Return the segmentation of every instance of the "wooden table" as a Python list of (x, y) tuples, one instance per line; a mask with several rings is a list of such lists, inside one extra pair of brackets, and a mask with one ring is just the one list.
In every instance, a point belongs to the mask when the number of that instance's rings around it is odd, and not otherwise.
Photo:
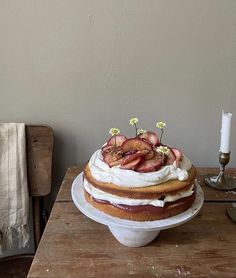
[[(207, 187), (203, 181), (205, 174), (215, 174), (219, 170), (211, 168), (198, 168), (198, 174), (197, 178), (204, 191), (205, 197), (205, 202), (199, 215), (186, 224), (161, 232), (157, 238), (150, 244), (144, 247), (136, 248), (129, 248), (122, 245), (113, 237), (107, 226), (95, 222), (86, 217), (76, 208), (71, 199), (70, 190), (72, 182), (81, 170), (81, 167), (71, 167), (67, 171), (44, 233), (27, 278), (40, 277), (53, 277), (57, 278), (86, 277), (160, 277), (236, 277), (236, 226), (226, 215), (226, 207), (232, 202), (236, 202), (236, 191), (224, 192), (217, 191)], [(235, 169), (230, 169), (229, 173), (236, 176)]]

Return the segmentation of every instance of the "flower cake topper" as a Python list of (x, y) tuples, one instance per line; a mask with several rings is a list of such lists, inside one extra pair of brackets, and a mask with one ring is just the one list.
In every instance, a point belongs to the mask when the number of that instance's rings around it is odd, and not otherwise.
[(120, 133), (120, 130), (117, 128), (111, 128), (109, 131), (109, 135), (110, 133), (113, 137), (114, 136)]
[(136, 137), (138, 134), (138, 127), (137, 129), (138, 118), (134, 117), (135, 118), (131, 118), (129, 122), (130, 124), (135, 126)]
[(158, 122), (157, 121), (156, 126), (157, 128), (161, 129), (161, 131), (160, 142), (161, 142), (164, 131), (164, 127), (166, 127), (166, 123), (162, 121)]
[(162, 129), (166, 126), (166, 123), (162, 121), (158, 122), (157, 121), (156, 126), (157, 128)]
[(131, 125), (136, 125), (138, 122), (138, 118), (134, 117), (135, 118), (131, 118), (129, 122), (130, 122)]
[(117, 128), (111, 128), (109, 132), (112, 136), (106, 143), (102, 148), (102, 153), (103, 161), (109, 165), (109, 167), (118, 167), (122, 169), (130, 170), (142, 173), (146, 173), (150, 172), (157, 171), (161, 168), (169, 165), (173, 165), (174, 167), (178, 167), (182, 159), (182, 152), (178, 149), (169, 147), (165, 145), (161, 142), (162, 137), (166, 123), (162, 121), (156, 122), (156, 127), (161, 130), (160, 140), (156, 132), (151, 131), (147, 131), (138, 127), (137, 124), (139, 121), (137, 117), (134, 117), (129, 120), (129, 124), (135, 126), (135, 137), (131, 138), (127, 138), (126, 136), (120, 134), (120, 130)]
[(168, 155), (168, 154), (170, 150), (168, 147), (164, 146), (160, 146), (156, 148), (156, 151), (160, 153)]
[(138, 129), (137, 131), (137, 135), (144, 134), (147, 132), (146, 130), (142, 129)]

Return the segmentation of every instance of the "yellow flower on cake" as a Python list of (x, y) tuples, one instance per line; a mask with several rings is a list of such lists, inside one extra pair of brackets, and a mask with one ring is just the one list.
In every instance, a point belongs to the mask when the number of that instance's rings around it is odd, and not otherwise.
[(117, 128), (112, 128), (109, 130), (109, 134), (113, 135), (112, 136), (116, 135), (120, 133), (120, 130)]
[(160, 121), (156, 123), (156, 127), (160, 129), (161, 129), (160, 144), (161, 142), (164, 131), (164, 127), (166, 126), (166, 123), (162, 121)]
[(145, 134), (147, 131), (143, 129), (138, 129), (137, 132), (138, 136), (140, 134)]
[(135, 118), (131, 118), (129, 122), (131, 126), (132, 124), (135, 128), (136, 137), (138, 134), (138, 129), (137, 125), (138, 121), (138, 118), (134, 117)]
[(158, 146), (160, 147), (156, 148), (156, 151), (163, 154), (168, 155), (169, 151), (169, 148), (165, 146)]
[(130, 122), (131, 125), (136, 125), (138, 122), (138, 118), (134, 117), (135, 118), (131, 118), (129, 122)]
[(157, 121), (156, 126), (157, 128), (162, 129), (166, 126), (166, 123), (162, 121), (158, 122)]

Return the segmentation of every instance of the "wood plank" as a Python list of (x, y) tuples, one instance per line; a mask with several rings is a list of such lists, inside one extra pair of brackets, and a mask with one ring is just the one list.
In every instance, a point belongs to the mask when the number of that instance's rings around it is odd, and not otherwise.
[[(232, 191), (223, 191), (215, 190), (205, 185), (204, 181), (204, 177), (208, 174), (215, 175), (218, 173), (219, 169), (215, 168), (197, 168), (198, 173), (197, 174), (197, 179), (201, 186), (202, 186), (204, 193), (205, 201), (236, 201), (236, 190)], [(74, 166), (69, 168), (64, 179), (58, 195), (56, 201), (72, 201), (71, 195), (70, 192), (71, 188), (71, 184), (78, 174), (82, 171), (83, 167), (82, 166), (76, 167), (78, 166)], [(233, 169), (227, 169), (227, 173), (232, 176), (236, 178), (236, 169), (231, 168)]]
[(236, 269), (236, 240), (235, 225), (228, 218), (225, 212), (227, 203), (205, 203), (199, 215), (189, 222), (183, 225), (167, 230), (161, 232), (157, 238), (150, 244), (141, 248), (129, 248), (122, 245), (116, 241), (106, 226), (96, 223), (80, 213), (72, 202), (59, 202), (55, 204), (50, 218), (29, 273), (28, 278), (43, 277), (65, 277), (69, 278), (90, 277), (183, 277), (235, 277)]
[(48, 195), (51, 189), (52, 177), (52, 166), (53, 144), (54, 138), (52, 129), (48, 126), (44, 125), (26, 125), (27, 154), (28, 176), (30, 196), (43, 196)]

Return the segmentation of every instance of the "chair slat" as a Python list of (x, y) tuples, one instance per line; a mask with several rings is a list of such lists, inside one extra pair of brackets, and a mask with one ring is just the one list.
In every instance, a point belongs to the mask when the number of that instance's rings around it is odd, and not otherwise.
[(51, 189), (52, 177), (52, 165), (53, 145), (54, 139), (53, 132), (52, 128), (45, 125), (26, 125), (27, 156), (28, 177), (29, 191), (32, 197), (44, 196), (50, 193)]

